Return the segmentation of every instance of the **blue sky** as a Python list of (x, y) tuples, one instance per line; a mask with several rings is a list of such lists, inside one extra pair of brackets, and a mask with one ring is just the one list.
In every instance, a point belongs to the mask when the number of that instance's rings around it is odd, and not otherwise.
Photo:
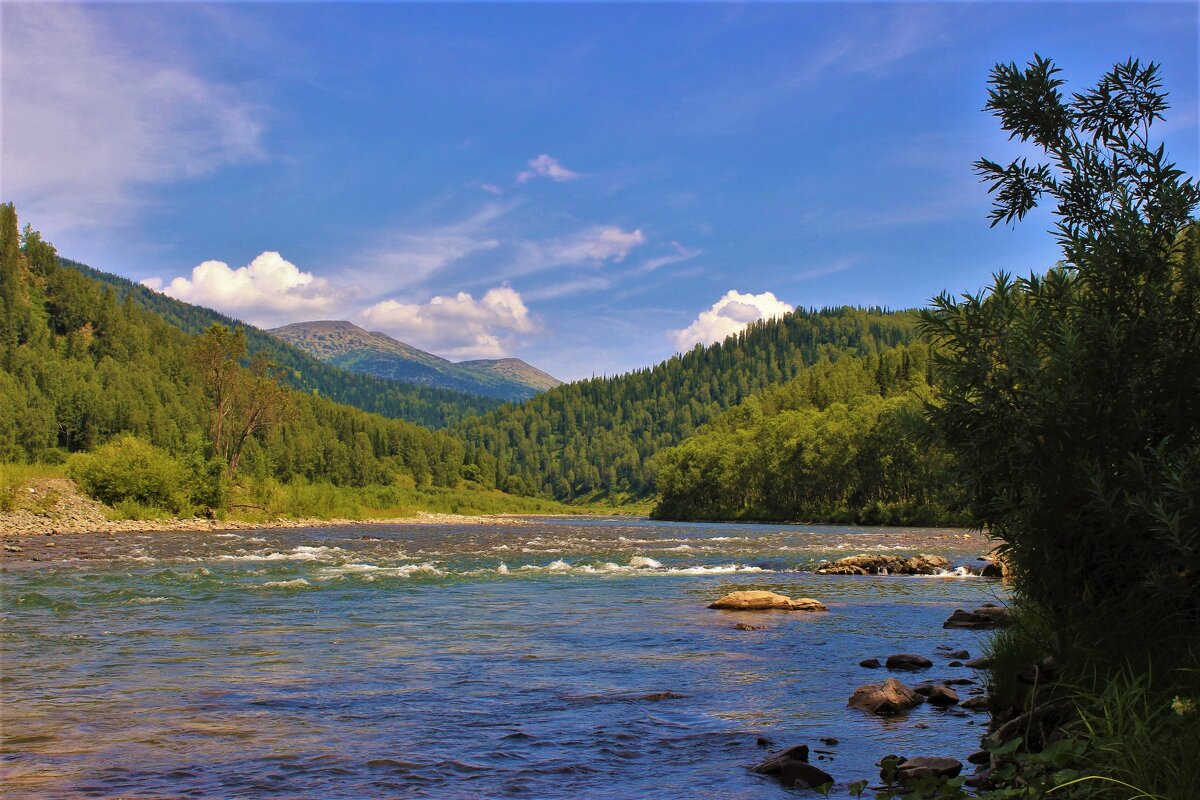
[(1184, 171), (1197, 174), (1197, 7), (1194, 3), (630, 5), (247, 4), (57, 5), (3, 4), (3, 143), (0, 192), (64, 254), (265, 326), (306, 319), (349, 319), (454, 359), (516, 355), (564, 379), (627, 371), (793, 306), (858, 305), (917, 306), (941, 290), (976, 290), (994, 270), (1041, 271), (1058, 257), (1043, 214), (1014, 229), (988, 229), (988, 197), (969, 169), (979, 155), (1001, 160), (1020, 152), (982, 110), (990, 66), (1040, 53), (1058, 60), (1073, 88), (1084, 88), (1114, 62), (1132, 56), (1161, 62), (1173, 107), (1159, 133)]

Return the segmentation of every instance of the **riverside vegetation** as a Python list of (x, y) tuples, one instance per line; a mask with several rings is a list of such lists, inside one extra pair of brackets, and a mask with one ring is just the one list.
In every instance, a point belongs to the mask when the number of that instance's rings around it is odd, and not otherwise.
[[(993, 640), (992, 726), (1005, 734), (990, 741), (993, 789), (986, 797), (1194, 798), (1200, 783), (1200, 715), (1200, 422), (1200, 263), (1195, 216), (1200, 192), (1149, 138), (1167, 108), (1155, 64), (1118, 63), (1090, 89), (1065, 97), (1058, 67), (1037, 56), (1027, 66), (996, 65), (987, 106), (1005, 130), (1040, 153), (1044, 163), (975, 164), (994, 196), (993, 225), (1021, 220), (1042, 201), (1052, 202), (1063, 262), (1046, 275), (1015, 279), (999, 274), (990, 290), (958, 299), (943, 295), (922, 316), (922, 330), (937, 346), (939, 401), (929, 407), (931, 422), (956, 459), (975, 523), (991, 530), (1012, 570), (1017, 624)], [(962, 797), (961, 781), (927, 780), (915, 796)]]

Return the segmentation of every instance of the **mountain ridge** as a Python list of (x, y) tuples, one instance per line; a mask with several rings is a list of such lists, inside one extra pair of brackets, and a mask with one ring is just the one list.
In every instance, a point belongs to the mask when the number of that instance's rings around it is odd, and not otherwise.
[(517, 358), (481, 359), (456, 362), (422, 350), (379, 331), (369, 331), (346, 320), (316, 320), (291, 323), (266, 332), (326, 363), (348, 370), (393, 380), (469, 393), (511, 401), (525, 401), (539, 392), (561, 385), (561, 381)]

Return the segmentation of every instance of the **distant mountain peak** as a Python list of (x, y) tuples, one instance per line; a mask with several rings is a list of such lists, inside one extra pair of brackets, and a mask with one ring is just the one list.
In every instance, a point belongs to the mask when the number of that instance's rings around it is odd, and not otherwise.
[(561, 384), (559, 380), (517, 358), (479, 359), (456, 363), (393, 338), (383, 332), (366, 330), (351, 322), (342, 320), (320, 320), (294, 323), (273, 329), (267, 332), (324, 361), (351, 370), (418, 384), (435, 386), (508, 400), (522, 400)]

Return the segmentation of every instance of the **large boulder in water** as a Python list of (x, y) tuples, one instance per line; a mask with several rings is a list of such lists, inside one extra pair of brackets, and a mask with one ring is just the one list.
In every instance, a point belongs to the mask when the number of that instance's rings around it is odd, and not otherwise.
[(956, 609), (943, 625), (944, 628), (985, 629), (1008, 626), (1011, 622), (1011, 614), (1006, 608), (993, 604), (986, 604), (972, 611)]
[(829, 562), (824, 562), (814, 571), (818, 574), (833, 575), (929, 575), (949, 571), (951, 564), (948, 559), (938, 555), (923, 554), (906, 557), (894, 555), (878, 554), (860, 554)]
[(919, 705), (923, 700), (917, 693), (894, 678), (888, 678), (881, 684), (870, 684), (858, 687), (849, 699), (849, 706), (882, 715), (902, 713)]
[(834, 781), (831, 775), (807, 762), (809, 749), (806, 745), (798, 745), (772, 755), (760, 763), (750, 768), (752, 772), (772, 776), (786, 787), (803, 788), (815, 788)]
[(940, 706), (944, 707), (958, 704), (960, 700), (959, 695), (951, 688), (943, 684), (934, 684), (921, 687), (916, 687), (915, 691), (925, 697), (927, 702), (934, 706)]
[(745, 590), (728, 593), (707, 607), (711, 609), (746, 611), (779, 610), (790, 611), (826, 611), (826, 607), (818, 601), (808, 598), (793, 599), (777, 593), (759, 590)]
[(910, 671), (916, 671), (928, 668), (932, 666), (932, 661), (925, 657), (915, 654), (901, 653), (888, 656), (886, 662), (886, 666), (889, 670)]

